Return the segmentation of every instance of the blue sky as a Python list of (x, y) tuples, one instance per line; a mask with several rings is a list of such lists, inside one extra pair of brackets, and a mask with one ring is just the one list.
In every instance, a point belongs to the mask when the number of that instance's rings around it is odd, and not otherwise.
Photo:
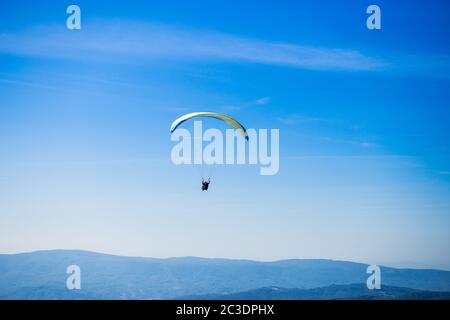
[[(82, 29), (70, 31), (65, 28), (67, 1), (41, 1), (39, 5), (16, 1), (1, 1), (0, 12), (0, 252), (14, 252), (58, 248), (74, 248), (122, 254), (160, 257), (189, 255), (269, 260), (289, 258), (332, 258), (398, 266), (450, 268), (450, 189), (449, 94), (450, 49), (447, 1), (375, 1), (382, 9), (382, 31), (369, 31), (365, 24), (368, 1), (245, 1), (147, 1), (143, 2), (75, 1), (81, 7)], [(209, 194), (200, 193), (198, 169), (174, 166), (170, 161), (171, 142), (168, 132), (171, 121), (186, 112), (206, 110), (228, 113), (250, 128), (280, 128), (280, 173), (274, 177), (261, 177), (257, 168), (248, 166), (215, 168)]]

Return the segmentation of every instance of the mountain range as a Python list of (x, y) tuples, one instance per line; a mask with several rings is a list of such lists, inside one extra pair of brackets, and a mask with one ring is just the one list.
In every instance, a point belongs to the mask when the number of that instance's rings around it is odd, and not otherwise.
[[(334, 299), (385, 297), (398, 298), (412, 296), (430, 298), (449, 298), (446, 292), (450, 292), (450, 271), (426, 269), (402, 269), (380, 266), (382, 290), (368, 290), (365, 284), (368, 276), (366, 272), (368, 264), (320, 259), (296, 259), (266, 262), (248, 260), (216, 259), (191, 257), (171, 258), (166, 259), (118, 256), (77, 250), (52, 250), (15, 254), (0, 254), (0, 299), (160, 299), (197, 298), (206, 299), (220, 297), (224, 299), (241, 296), (252, 297), (280, 298), (311, 299), (317, 298)], [(81, 290), (67, 290), (66, 283), (68, 276), (65, 271), (69, 265), (78, 265), (81, 270)], [(433, 295), (424, 291), (434, 291)]]
[(311, 289), (307, 289), (268, 287), (247, 291), (228, 294), (212, 294), (187, 296), (179, 297), (180, 300), (338, 300), (342, 299), (349, 300), (450, 300), (450, 292), (446, 292), (426, 291), (400, 287), (384, 286), (378, 290), (368, 290), (366, 284), (350, 284), (346, 285), (333, 285), (325, 287)]

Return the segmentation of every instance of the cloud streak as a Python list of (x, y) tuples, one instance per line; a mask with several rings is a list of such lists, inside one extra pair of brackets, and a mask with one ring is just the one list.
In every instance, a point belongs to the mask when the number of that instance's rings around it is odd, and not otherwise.
[(265, 105), (269, 103), (270, 103), (271, 99), (271, 97), (267, 96), (256, 100), (255, 103), (258, 105)]
[(365, 55), (359, 51), (343, 49), (314, 47), (295, 44), (279, 43), (256, 39), (247, 38), (210, 31), (177, 28), (165, 25), (131, 22), (127, 21), (115, 22), (104, 21), (84, 25), (81, 31), (70, 31), (59, 26), (41, 27), (13, 33), (4, 33), (0, 35), (0, 52), (48, 58), (94, 60), (117, 62), (129, 61), (142, 62), (165, 59), (177, 60), (202, 61), (208, 60), (215, 61), (250, 63), (282, 66), (307, 69), (325, 70), (365, 71), (383, 68), (387, 65), (385, 61)]
[(308, 116), (301, 114), (296, 113), (296, 114), (287, 115), (280, 117), (278, 117), (278, 122), (279, 120), (282, 124), (289, 125), (295, 125), (300, 123), (315, 122), (330, 122), (330, 119)]

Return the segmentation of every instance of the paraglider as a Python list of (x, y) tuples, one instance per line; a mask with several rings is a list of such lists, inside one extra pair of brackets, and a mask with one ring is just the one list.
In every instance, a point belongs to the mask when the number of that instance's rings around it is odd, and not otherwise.
[[(180, 117), (173, 122), (170, 128), (170, 133), (173, 133), (181, 124), (190, 119), (198, 117), (205, 117), (214, 118), (223, 121), (231, 126), (239, 132), (245, 139), (247, 141), (249, 140), (249, 136), (246, 130), (243, 125), (236, 120), (226, 115), (218, 113), (212, 112), (194, 112), (192, 113), (186, 114)], [(207, 181), (202, 178), (202, 184), (201, 191), (207, 191), (209, 187), (210, 181), (209, 177)]]
[(205, 181), (202, 177), (202, 186), (201, 190), (203, 191), (207, 191), (209, 187), (210, 182), (210, 178), (209, 177), (207, 181)]

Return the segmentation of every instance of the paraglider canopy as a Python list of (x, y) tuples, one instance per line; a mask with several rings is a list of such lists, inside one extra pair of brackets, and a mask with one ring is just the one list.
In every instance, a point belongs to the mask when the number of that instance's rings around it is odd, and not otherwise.
[(226, 115), (218, 113), (212, 112), (194, 112), (192, 113), (186, 114), (180, 117), (173, 122), (171, 126), (170, 131), (172, 133), (184, 122), (192, 118), (199, 117), (210, 117), (218, 119), (223, 121), (230, 125), (234, 128), (238, 130), (244, 137), (247, 141), (249, 139), (248, 134), (245, 128), (236, 120)]

